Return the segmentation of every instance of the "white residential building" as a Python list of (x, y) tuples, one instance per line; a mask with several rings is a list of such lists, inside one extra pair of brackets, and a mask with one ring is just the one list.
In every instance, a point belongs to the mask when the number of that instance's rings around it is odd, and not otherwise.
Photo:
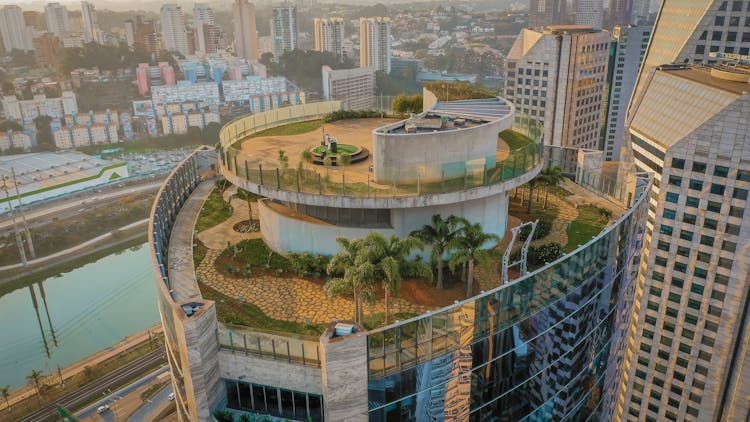
[(102, 42), (99, 38), (99, 30), (97, 24), (94, 5), (86, 1), (82, 1), (81, 4), (83, 27), (83, 31), (85, 42), (88, 43), (93, 41), (98, 42)]
[(376, 87), (375, 68), (362, 68), (334, 70), (327, 66), (322, 66), (322, 75), (323, 97), (327, 100), (342, 100), (346, 102), (348, 108), (359, 109), (368, 109), (372, 107), (372, 99), (375, 95)]
[(181, 6), (177, 4), (164, 4), (161, 8), (161, 16), (162, 36), (164, 48), (169, 51), (175, 51), (180, 53), (185, 56), (189, 54), (189, 50), (185, 22)]
[(54, 132), (53, 137), (56, 146), (61, 149), (67, 149), (95, 145), (100, 145), (116, 143), (120, 142), (117, 132), (118, 126), (117, 121), (106, 123), (98, 123), (74, 124), (70, 123), (66, 126)]
[(74, 114), (78, 112), (77, 101), (75, 95), (72, 91), (64, 91), (61, 97), (57, 98), (48, 98), (44, 95), (35, 95), (32, 100), (19, 100), (14, 96), (5, 96), (0, 103), (6, 116), (29, 125), (37, 117), (43, 115), (55, 118), (61, 118), (68, 114)]
[(315, 45), (315, 50), (323, 52), (325, 51), (334, 53), (341, 58), (344, 54), (343, 48), (344, 42), (344, 28), (345, 26), (343, 18), (314, 18)]
[(172, 103), (197, 102), (205, 106), (218, 106), (221, 102), (218, 83), (214, 82), (204, 82), (192, 83), (188, 81), (180, 81), (176, 85), (170, 86), (155, 86), (151, 88), (151, 93), (153, 105), (156, 109), (160, 117), (162, 114), (163, 104)]
[(371, 67), (378, 71), (390, 73), (391, 67), (391, 47), (390, 43), (391, 25), (390, 18), (386, 17), (376, 17), (366, 18), (362, 17), (360, 20), (360, 67)]
[(31, 147), (31, 140), (29, 136), (21, 132), (9, 130), (6, 132), (0, 132), (0, 151), (6, 151), (12, 148), (16, 149), (29, 150)]
[(169, 113), (163, 116), (161, 120), (164, 134), (182, 134), (187, 133), (189, 127), (196, 127), (202, 129), (206, 127), (210, 123), (220, 123), (220, 117), (218, 113), (202, 111), (181, 112)]
[(298, 34), (297, 11), (296, 6), (290, 3), (285, 3), (284, 5), (274, 8), (272, 13), (272, 17), (270, 22), (271, 36), (274, 46), (274, 55), (277, 59), (284, 53), (298, 48)]
[(70, 30), (70, 23), (67, 9), (59, 3), (55, 2), (51, 3), (48, 3), (45, 8), (45, 16), (47, 24), (47, 31), (56, 35), (62, 39)]
[(7, 5), (0, 8), (0, 33), (5, 51), (10, 52), (15, 49), (25, 51), (29, 51), (33, 50), (32, 39), (30, 29), (25, 25), (23, 13), (22, 9), (18, 6), (14, 5)]

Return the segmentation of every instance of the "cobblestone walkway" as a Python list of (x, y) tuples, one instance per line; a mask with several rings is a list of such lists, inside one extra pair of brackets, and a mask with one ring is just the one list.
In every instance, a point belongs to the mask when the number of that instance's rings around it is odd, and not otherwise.
[[(222, 250), (228, 246), (227, 243), (233, 245), (238, 243), (243, 240), (249, 239), (260, 238), (261, 236), (260, 232), (246, 233), (241, 233), (237, 232), (233, 229), (234, 225), (249, 218), (248, 202), (237, 197), (232, 198), (232, 195), (237, 194), (237, 188), (233, 186), (235, 189), (229, 188), (223, 194), (225, 201), (231, 197), (230, 205), (233, 211), (232, 216), (223, 222), (213, 227), (200, 232), (197, 237), (204, 245), (210, 249), (217, 249)], [(253, 218), (258, 219), (257, 202), (251, 202)]]
[[(313, 323), (329, 323), (333, 318), (344, 319), (351, 319), (354, 313), (353, 300), (347, 297), (328, 298), (320, 285), (301, 278), (290, 276), (278, 277), (271, 275), (252, 275), (248, 278), (225, 277), (215, 269), (213, 264), (222, 251), (209, 249), (205, 258), (198, 267), (197, 272), (202, 282), (228, 296), (235, 298), (242, 296), (245, 300), (259, 306), (264, 313), (273, 318), (304, 323), (308, 316)], [(429, 307), (413, 304), (403, 299), (393, 298), (391, 313), (406, 312), (421, 314), (431, 309)], [(371, 307), (365, 306), (365, 314), (384, 312), (384, 302), (381, 298)]]

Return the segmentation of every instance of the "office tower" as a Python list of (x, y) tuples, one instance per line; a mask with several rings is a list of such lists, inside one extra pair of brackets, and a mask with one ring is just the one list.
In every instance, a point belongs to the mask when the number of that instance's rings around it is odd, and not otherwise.
[(134, 20), (127, 20), (124, 22), (124, 26), (126, 42), (129, 47), (133, 47), (135, 43), (136, 26)]
[(70, 23), (68, 13), (66, 8), (58, 3), (54, 2), (52, 3), (48, 3), (45, 8), (45, 14), (47, 26), (47, 30), (61, 38), (66, 35), (69, 30), (70, 32)]
[(45, 33), (33, 39), (33, 49), (37, 64), (41, 66), (50, 67), (57, 65), (58, 61), (58, 57), (62, 47), (60, 39), (56, 35), (49, 33)]
[(696, 420), (737, 421), (750, 419), (750, 354), (748, 339), (750, 280), (748, 262), (750, 247), (747, 202), (750, 185), (750, 83), (750, 68), (722, 65), (706, 68), (673, 65), (657, 68), (644, 83), (640, 100), (632, 105), (629, 129), (636, 169), (656, 173), (656, 182), (652, 190), (644, 253), (629, 346), (616, 414), (617, 420)]
[(648, 78), (650, 71), (657, 66), (672, 63), (712, 63), (718, 60), (710, 54), (718, 55), (729, 53), (744, 55), (750, 55), (750, 32), (748, 28), (750, 13), (747, 2), (718, 0), (663, 0), (659, 8), (651, 40), (640, 72), (631, 104), (637, 104), (641, 89)]
[(360, 17), (360, 67), (371, 67), (379, 71), (390, 73), (391, 67), (391, 48), (390, 41), (391, 25), (390, 18), (386, 17), (372, 17), (368, 18)]
[[(193, 14), (195, 37), (195, 50), (201, 53), (208, 53), (207, 48), (207, 27), (214, 26), (215, 24), (215, 19), (213, 10), (205, 3), (195, 3), (193, 10)], [(216, 52), (215, 48), (209, 52)]]
[(344, 35), (344, 22), (342, 18), (314, 18), (315, 47), (315, 51), (326, 51), (331, 52), (340, 57), (344, 55), (343, 51)]
[(98, 38), (98, 30), (94, 6), (90, 3), (86, 1), (82, 1), (81, 4), (82, 12), (83, 28), (84, 38), (86, 43), (94, 41), (99, 42), (101, 41)]
[(375, 96), (376, 85), (375, 68), (361, 68), (334, 70), (327, 66), (322, 66), (322, 75), (323, 98), (327, 100), (341, 100), (347, 102), (347, 107), (353, 109), (371, 109), (373, 104), (372, 100)]
[(233, 8), (234, 14), (233, 25), (234, 23), (235, 54), (240, 57), (250, 60), (259, 60), (258, 38), (255, 20), (255, 10), (254, 5), (246, 0), (235, 0)]
[(280, 7), (273, 8), (270, 24), (271, 35), (274, 45), (274, 55), (277, 59), (284, 53), (298, 48), (297, 8), (290, 3), (286, 3)]
[(626, 26), (633, 23), (633, 12), (634, 0), (609, 0), (609, 6), (607, 14), (607, 23), (609, 29), (615, 26)]
[(15, 49), (17, 50), (28, 51), (32, 50), (32, 42), (30, 32), (25, 23), (23, 12), (19, 6), (13, 5), (8, 5), (0, 8), (0, 34), (5, 51), (8, 53)]
[(639, 27), (617, 26), (613, 28), (610, 60), (607, 79), (609, 92), (606, 113), (605, 129), (603, 134), (604, 142), (605, 160), (612, 161), (620, 161), (621, 144), (624, 134), (625, 118), (628, 104), (633, 91), (640, 66), (647, 47), (652, 28), (643, 26)]
[(608, 32), (580, 26), (553, 26), (543, 31), (523, 29), (506, 57), (506, 70), (505, 97), (515, 104), (517, 112), (544, 123), (546, 145), (580, 148), (600, 149), (600, 133), (608, 64), (610, 36)]
[(540, 28), (552, 25), (558, 25), (567, 23), (567, 4), (566, 0), (530, 0), (529, 13), (529, 20), (528, 27), (534, 29)]
[(576, 25), (584, 25), (593, 27), (595, 29), (601, 29), (603, 21), (603, 5), (602, 0), (576, 0), (574, 11)]
[(178, 52), (184, 55), (188, 55), (189, 51), (187, 37), (185, 22), (181, 6), (177, 4), (164, 4), (161, 8), (161, 15), (162, 37), (164, 48), (169, 51)]

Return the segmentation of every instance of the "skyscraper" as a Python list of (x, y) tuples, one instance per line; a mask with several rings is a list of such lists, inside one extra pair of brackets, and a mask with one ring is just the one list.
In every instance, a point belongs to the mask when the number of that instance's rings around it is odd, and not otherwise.
[(161, 16), (162, 36), (164, 48), (169, 51), (178, 52), (184, 55), (189, 54), (188, 42), (187, 37), (185, 22), (181, 6), (177, 4), (164, 4), (161, 8)]
[(675, 66), (657, 68), (644, 83), (640, 100), (631, 105), (632, 120), (629, 127), (636, 169), (656, 173), (656, 182), (653, 187), (639, 284), (636, 290), (636, 303), (616, 415), (617, 420), (747, 420), (750, 416), (750, 402), (746, 399), (750, 387), (749, 312), (750, 272), (750, 242), (747, 205), (750, 179), (750, 67), (718, 66), (711, 68), (691, 68)]
[(315, 44), (315, 50), (323, 52), (324, 51), (332, 52), (340, 57), (343, 56), (344, 30), (344, 22), (342, 18), (314, 18)]
[(621, 143), (624, 133), (625, 119), (628, 103), (632, 94), (640, 66), (650, 38), (651, 28), (646, 26), (634, 27), (627, 26), (623, 27), (617, 26), (613, 28), (610, 61), (608, 73), (608, 85), (609, 91), (605, 127), (603, 135), (604, 139), (605, 160), (612, 161), (619, 161), (620, 157)]
[(255, 10), (254, 5), (246, 0), (235, 0), (233, 8), (234, 14), (234, 18), (233, 22), (234, 26), (235, 52), (237, 56), (250, 60), (255, 60), (259, 59), (258, 39), (255, 20)]
[(281, 6), (273, 9), (270, 23), (271, 35), (274, 45), (274, 56), (278, 58), (284, 53), (296, 49), (298, 45), (297, 11), (296, 6), (290, 3), (286, 3)]
[(207, 32), (211, 31), (210, 27), (215, 26), (215, 19), (213, 10), (205, 3), (195, 3), (193, 10), (193, 14), (195, 37), (195, 47), (196, 51), (203, 53), (211, 52), (215, 52), (215, 45), (211, 47), (207, 47)]
[(567, 23), (567, 4), (566, 0), (530, 0), (529, 13), (529, 28), (539, 28), (551, 25), (558, 25)]
[(602, 0), (576, 0), (574, 12), (576, 25), (584, 25), (593, 27), (595, 29), (601, 29), (603, 21), (603, 5)]
[(82, 1), (81, 4), (83, 27), (84, 39), (86, 43), (94, 41), (99, 42), (98, 30), (94, 6), (90, 3), (86, 1)]
[(360, 17), (360, 67), (371, 67), (383, 72), (390, 73), (391, 67), (391, 48), (390, 39), (391, 25), (390, 18), (386, 17), (372, 17), (368, 18)]
[(3, 46), (6, 52), (10, 52), (15, 49), (24, 51), (28, 51), (32, 50), (32, 43), (30, 31), (25, 24), (23, 13), (20, 7), (15, 5), (8, 5), (0, 8), (0, 35), (2, 39)]
[(62, 5), (56, 2), (48, 3), (45, 8), (45, 14), (47, 25), (47, 30), (61, 38), (66, 35), (69, 30), (70, 32), (70, 23), (67, 9)]
[(607, 15), (607, 24), (609, 29), (615, 26), (626, 26), (635, 23), (633, 17), (633, 0), (610, 0)]
[(136, 26), (134, 21), (129, 19), (129, 20), (124, 21), (124, 25), (126, 40), (126, 42), (129, 47), (133, 47), (135, 43)]
[(543, 31), (523, 29), (506, 57), (506, 72), (505, 97), (515, 104), (517, 112), (544, 123), (546, 145), (580, 148), (599, 149), (602, 109), (604, 98), (607, 73), (610, 37), (608, 32), (580, 26), (553, 26)]

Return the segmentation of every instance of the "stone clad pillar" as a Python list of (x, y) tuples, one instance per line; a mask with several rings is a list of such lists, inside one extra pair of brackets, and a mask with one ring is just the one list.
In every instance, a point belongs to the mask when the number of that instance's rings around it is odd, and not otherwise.
[[(321, 360), (325, 419), (333, 421), (368, 421), (368, 400), (367, 339), (364, 328), (349, 321), (333, 321), (320, 338)], [(353, 325), (354, 333), (345, 335), (336, 335), (336, 325)]]

